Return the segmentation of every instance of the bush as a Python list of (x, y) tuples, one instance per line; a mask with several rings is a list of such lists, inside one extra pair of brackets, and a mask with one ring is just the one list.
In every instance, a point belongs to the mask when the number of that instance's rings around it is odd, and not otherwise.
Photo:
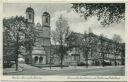
[(78, 66), (83, 66), (87, 65), (83, 62), (81, 62), (76, 65)]
[[(54, 67), (61, 67), (61, 65), (54, 65), (56, 66), (51, 66)], [(62, 67), (68, 67), (68, 65), (62, 65)]]
[(11, 61), (7, 61), (3, 63), (3, 67), (6, 68), (11, 68), (13, 64)]
[(104, 60), (104, 65), (106, 66), (110, 66), (112, 64), (109, 62), (105, 62)]

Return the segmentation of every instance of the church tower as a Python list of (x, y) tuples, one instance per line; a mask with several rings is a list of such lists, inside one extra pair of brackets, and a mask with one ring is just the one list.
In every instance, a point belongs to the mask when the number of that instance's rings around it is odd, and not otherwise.
[(44, 12), (42, 16), (42, 23), (43, 33), (44, 43), (43, 44), (47, 46), (51, 45), (50, 44), (50, 29), (51, 31), (50, 26), (50, 14), (48, 12)]
[(26, 9), (26, 18), (29, 23), (34, 23), (34, 12), (33, 8), (29, 7)]
[(30, 25), (35, 25), (35, 27), (36, 27), (35, 29), (38, 33), (38, 35), (33, 48), (32, 53), (31, 55), (27, 55), (26, 59), (27, 61), (27, 63), (32, 63), (30, 64), (36, 66), (40, 65), (44, 65), (49, 64), (50, 60), (50, 56), (51, 48), (50, 50), (51, 46), (51, 40), (50, 36), (51, 38), (50, 34), (51, 35), (50, 20), (50, 14), (48, 12), (44, 12), (42, 15), (42, 25), (39, 23), (35, 24), (37, 25), (34, 24), (34, 12), (33, 8), (29, 7), (26, 9), (26, 19), (28, 22), (28, 23), (32, 24)]
[[(34, 25), (34, 9), (30, 7), (27, 7), (25, 14), (26, 14), (26, 19), (28, 23), (32, 26)], [(27, 54), (25, 57), (25, 62), (28, 64), (32, 64), (32, 55), (31, 54)]]
[(49, 63), (49, 61), (50, 59), (49, 60), (50, 56), (49, 58), (50, 54), (50, 50), (51, 42), (50, 37), (51, 33), (50, 22), (50, 14), (48, 12), (44, 12), (42, 16), (42, 22), (43, 36), (43, 46), (45, 50), (47, 57), (47, 63)]

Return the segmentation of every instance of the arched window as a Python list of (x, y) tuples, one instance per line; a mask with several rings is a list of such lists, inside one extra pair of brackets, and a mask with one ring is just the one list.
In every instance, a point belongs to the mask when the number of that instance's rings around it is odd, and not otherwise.
[(46, 17), (46, 23), (48, 23), (48, 17)]
[(34, 57), (34, 63), (38, 63), (38, 57), (36, 57), (38, 56)]
[(31, 19), (31, 14), (29, 14), (29, 19)]
[(39, 59), (39, 63), (42, 64), (43, 60), (43, 57), (40, 57)]

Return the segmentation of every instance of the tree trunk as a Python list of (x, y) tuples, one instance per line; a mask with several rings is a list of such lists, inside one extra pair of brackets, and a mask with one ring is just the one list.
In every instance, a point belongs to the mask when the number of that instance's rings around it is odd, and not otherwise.
[(102, 64), (103, 68), (105, 66), (104, 63), (105, 65), (104, 60), (104, 54), (106, 54), (101, 51), (102, 59)]
[(103, 68), (105, 63), (104, 62), (104, 57), (105, 53), (103, 51), (103, 44), (104, 46), (102, 38), (102, 36), (100, 40), (101, 40), (101, 49), (100, 53), (101, 51), (102, 60), (102, 64)]
[(61, 69), (63, 69), (63, 53), (61, 53)]
[(18, 71), (18, 48), (17, 46), (17, 50), (15, 58), (16, 69), (14, 70)]
[(88, 68), (88, 59), (86, 59), (86, 68)]
[(18, 58), (15, 62), (16, 66), (16, 69), (14, 70), (18, 71)]
[(115, 55), (115, 67), (117, 65), (116, 60), (116, 52)]
[(88, 57), (89, 51), (88, 49), (86, 56), (86, 68), (88, 68)]
[(15, 60), (16, 67), (16, 71), (18, 71), (18, 58), (19, 50), (19, 46), (17, 44), (17, 50)]
[(124, 53), (121, 53), (121, 65), (124, 65), (124, 60), (122, 54)]
[(51, 53), (50, 56), (50, 70), (52, 66), (51, 65), (51, 61), (52, 63), (51, 58)]
[(88, 68), (88, 57), (89, 51), (88, 46), (86, 49), (84, 45), (84, 52), (85, 60), (86, 64), (85, 62), (86, 68)]
[(19, 29), (21, 28), (18, 28), (16, 39), (16, 48), (17, 46), (16, 51), (16, 57), (15, 61), (16, 65), (16, 71), (18, 71), (18, 60), (19, 48)]

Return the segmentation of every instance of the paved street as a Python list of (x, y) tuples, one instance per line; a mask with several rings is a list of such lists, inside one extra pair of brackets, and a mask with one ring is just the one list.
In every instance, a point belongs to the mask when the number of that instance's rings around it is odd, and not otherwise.
[(21, 72), (7, 73), (4, 74), (7, 75), (81, 75), (85, 76), (90, 75), (107, 75), (105, 76), (109, 75), (120, 76), (125, 74), (124, 67), (125, 66), (118, 66), (114, 67), (116, 66), (104, 67), (105, 68), (101, 67), (91, 67), (87, 68), (83, 67), (75, 67), (77, 68), (72, 67), (68, 67), (63, 69), (57, 68), (55, 68), (55, 67), (50, 70), (49, 68), (39, 68), (27, 65), (25, 65), (25, 64), (21, 66), (25, 67), (23, 71)]

